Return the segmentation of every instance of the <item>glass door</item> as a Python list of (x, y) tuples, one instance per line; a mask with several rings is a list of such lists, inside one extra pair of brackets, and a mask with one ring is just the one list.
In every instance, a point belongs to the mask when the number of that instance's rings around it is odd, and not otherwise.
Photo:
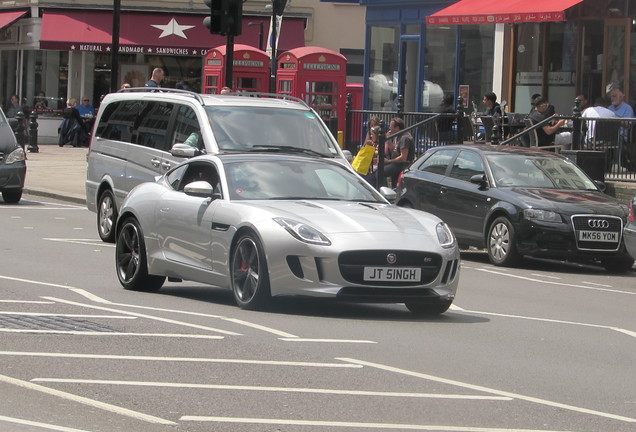
[(418, 111), (417, 89), (419, 66), (418, 62), (420, 49), (420, 40), (419, 36), (402, 36), (401, 39), (399, 58), (398, 80), (397, 81), (398, 95), (403, 95), (403, 112), (409, 112)]
[(603, 62), (603, 78), (604, 92), (608, 93), (614, 88), (621, 88), (625, 94), (629, 95), (629, 63), (625, 60), (629, 58), (630, 49), (629, 32), (629, 20), (625, 19), (607, 19), (605, 23), (604, 54), (606, 57)]

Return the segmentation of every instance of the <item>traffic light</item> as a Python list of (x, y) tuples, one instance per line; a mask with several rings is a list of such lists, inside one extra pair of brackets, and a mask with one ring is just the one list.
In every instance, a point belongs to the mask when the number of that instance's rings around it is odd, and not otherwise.
[(203, 24), (210, 29), (210, 33), (214, 34), (229, 35), (237, 36), (241, 34), (242, 26), (242, 16), (243, 0), (203, 0), (206, 5), (210, 8), (210, 16), (203, 19)]
[(273, 5), (273, 13), (278, 16), (282, 16), (285, 8), (286, 6), (287, 0), (272, 0)]

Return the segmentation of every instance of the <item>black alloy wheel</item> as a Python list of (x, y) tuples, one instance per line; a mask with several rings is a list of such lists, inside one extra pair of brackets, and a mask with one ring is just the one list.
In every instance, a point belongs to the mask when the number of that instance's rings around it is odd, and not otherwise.
[(261, 243), (255, 234), (248, 233), (241, 236), (232, 251), (230, 267), (232, 289), (236, 302), (241, 309), (255, 310), (264, 308), (271, 298), (267, 264)]
[(162, 276), (148, 275), (147, 260), (143, 234), (138, 222), (135, 218), (130, 217), (124, 220), (117, 239), (115, 252), (117, 276), (121, 284), (125, 289), (129, 290), (151, 292), (160, 290), (166, 278)]

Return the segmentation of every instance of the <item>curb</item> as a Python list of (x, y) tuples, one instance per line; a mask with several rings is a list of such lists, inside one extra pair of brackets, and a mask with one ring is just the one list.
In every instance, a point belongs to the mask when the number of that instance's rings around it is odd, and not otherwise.
[(38, 196), (57, 199), (61, 201), (69, 202), (77, 204), (86, 205), (86, 200), (82, 198), (65, 195), (58, 193), (48, 191), (26, 188), (26, 186), (23, 190), (23, 194)]

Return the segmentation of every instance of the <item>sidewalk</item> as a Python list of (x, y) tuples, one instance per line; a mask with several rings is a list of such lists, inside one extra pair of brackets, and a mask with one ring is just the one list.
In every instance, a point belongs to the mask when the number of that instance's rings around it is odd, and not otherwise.
[(39, 153), (27, 152), (27, 170), (24, 193), (60, 199), (80, 204), (85, 204), (86, 200), (85, 185), (87, 166), (86, 158), (88, 149), (84, 147), (74, 148), (70, 146), (60, 147), (57, 143), (39, 143)]

